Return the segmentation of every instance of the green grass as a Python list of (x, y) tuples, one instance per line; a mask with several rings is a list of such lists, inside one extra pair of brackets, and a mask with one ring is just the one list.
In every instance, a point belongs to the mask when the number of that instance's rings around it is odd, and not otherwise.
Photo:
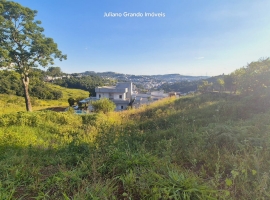
[(269, 183), (270, 157), (270, 110), (269, 93), (262, 95), (246, 96), (223, 94), (208, 94), (183, 97), (177, 99), (171, 98), (162, 100), (136, 110), (131, 110), (118, 113), (99, 114), (78, 116), (71, 113), (57, 113), (49, 111), (42, 111), (30, 113), (25, 112), (0, 115), (0, 190), (0, 199), (172, 199), (269, 199), (270, 193)]
[[(89, 92), (77, 89), (71, 89), (65, 88), (55, 85), (48, 83), (46, 83), (49, 87), (53, 89), (62, 91), (63, 95), (63, 97), (57, 100), (44, 100), (38, 99), (34, 97), (31, 98), (32, 102), (33, 110), (41, 110), (53, 107), (68, 107), (68, 98), (72, 97), (74, 98), (79, 97), (83, 97), (87, 98), (89, 96)], [(25, 101), (23, 97), (21, 97), (14, 95), (0, 94), (0, 103), (1, 107), (0, 108), (0, 112), (1, 114), (17, 112), (26, 110), (25, 105)]]

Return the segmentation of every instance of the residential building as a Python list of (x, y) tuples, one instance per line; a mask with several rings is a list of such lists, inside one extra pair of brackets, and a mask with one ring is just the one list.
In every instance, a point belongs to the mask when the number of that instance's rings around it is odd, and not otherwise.
[(92, 107), (91, 102), (98, 100), (102, 98), (107, 98), (114, 102), (116, 106), (116, 111), (118, 111), (125, 110), (131, 103), (132, 102), (133, 107), (137, 108), (144, 104), (149, 104), (155, 101), (168, 97), (169, 95), (162, 90), (160, 91), (154, 91), (150, 93), (144, 94), (140, 94), (135, 91), (135, 84), (134, 86), (132, 82), (120, 82), (115, 86), (110, 86), (96, 87), (96, 89), (95, 87), (96, 97), (90, 97), (79, 102), (84, 105), (85, 109), (87, 106), (89, 111), (93, 111)]
[(107, 98), (114, 102), (116, 105), (116, 110), (123, 110), (127, 108), (127, 107), (130, 103), (132, 99), (133, 90), (133, 86), (132, 82), (121, 82), (116, 85), (117, 86), (112, 86), (96, 87), (95, 89), (96, 95), (96, 99)]

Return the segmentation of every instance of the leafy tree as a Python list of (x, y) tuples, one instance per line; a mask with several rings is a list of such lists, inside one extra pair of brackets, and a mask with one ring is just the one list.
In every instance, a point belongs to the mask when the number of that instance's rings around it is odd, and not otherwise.
[(241, 68), (236, 70), (230, 75), (234, 78), (235, 82), (235, 89), (234, 93), (236, 93), (237, 90), (243, 91), (245, 87), (243, 84), (243, 81), (242, 83), (243, 77), (244, 77), (246, 72), (245, 73), (245, 68), (243, 67)]
[(60, 76), (64, 73), (62, 72), (60, 67), (49, 67), (46, 72), (47, 75), (55, 77)]
[(95, 112), (101, 112), (106, 113), (112, 111), (116, 108), (116, 106), (113, 102), (106, 98), (103, 98), (97, 101), (93, 102), (92, 101), (92, 105)]
[(34, 21), (37, 11), (24, 7), (17, 3), (10, 1), (0, 0), (0, 66), (6, 68), (13, 69), (19, 73), (23, 87), (26, 106), (27, 111), (32, 111), (32, 107), (29, 92), (29, 73), (31, 73), (32, 69), (39, 66), (45, 67), (53, 63), (53, 58), (66, 59), (66, 55), (63, 55), (61, 51), (58, 50), (57, 45), (52, 38), (45, 37), (43, 33), (44, 29), (40, 27), (41, 21)]
[(68, 100), (69, 105), (70, 107), (74, 105), (76, 101), (74, 98), (70, 97)]
[(268, 91), (270, 84), (270, 78), (269, 80), (270, 74), (270, 59), (268, 58), (262, 58), (255, 62), (253, 62), (249, 63), (246, 67), (243, 67), (234, 71), (230, 76), (232, 76), (234, 81), (233, 83), (235, 91), (236, 91), (236, 89), (243, 94), (249, 94), (254, 92), (258, 92), (260, 93)]
[(231, 94), (233, 90), (234, 89), (236, 84), (233, 76), (231, 75), (227, 75), (225, 76), (224, 77), (224, 85), (226, 89), (226, 90), (230, 91)]
[[(96, 96), (95, 88), (99, 86), (103, 86), (107, 80), (96, 75), (92, 75), (88, 76), (84, 76), (79, 78), (80, 77), (74, 77), (63, 79), (54, 80), (54, 84), (69, 88), (80, 89), (84, 90), (89, 91), (89, 92), (91, 96)], [(109, 85), (111, 83), (110, 81)]]
[[(40, 99), (58, 99), (62, 97), (62, 92), (59, 90), (54, 90), (49, 87), (41, 80), (43, 75), (39, 72), (42, 70), (35, 69), (28, 75), (31, 79), (31, 83), (32, 83), (29, 88), (29, 94), (34, 97), (36, 97)], [(20, 74), (14, 71), (0, 70), (0, 93), (3, 94), (11, 94), (20, 96), (24, 96), (23, 91), (23, 87), (21, 83)]]
[(217, 83), (219, 86), (219, 92), (222, 92), (223, 89), (225, 84), (224, 79), (220, 78), (218, 80), (217, 78)]
[(57, 100), (58, 99), (62, 98), (63, 96), (63, 95), (62, 91), (61, 91), (54, 90), (50, 92), (53, 94), (53, 99)]
[(250, 92), (261, 91), (270, 86), (270, 78), (269, 80), (270, 74), (270, 59), (268, 58), (264, 59), (260, 59), (260, 60), (256, 62), (251, 62), (250, 65), (249, 63), (245, 69), (245, 73), (243, 77), (240, 80), (241, 85), (245, 92), (249, 93)]
[(208, 83), (208, 81), (202, 81), (202, 84), (198, 85), (198, 91), (203, 92), (201, 93), (205, 93), (209, 90), (210, 86), (211, 88), (213, 84), (212, 83)]

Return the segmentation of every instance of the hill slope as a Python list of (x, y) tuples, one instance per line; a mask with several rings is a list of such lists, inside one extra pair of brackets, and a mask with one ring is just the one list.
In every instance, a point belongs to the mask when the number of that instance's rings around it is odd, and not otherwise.
[[(72, 97), (74, 98), (78, 97), (82, 97), (86, 98), (89, 96), (89, 92), (83, 90), (77, 89), (70, 89), (62, 87), (48, 83), (46, 83), (46, 86), (54, 90), (57, 90), (62, 92), (62, 96), (60, 99), (56, 100), (50, 100), (38, 99), (34, 97), (30, 97), (33, 105), (33, 110), (39, 110), (46, 109), (52, 107), (67, 107), (68, 105), (68, 98)], [(0, 108), (0, 114), (10, 113), (22, 111), (25, 111), (25, 102), (24, 98), (19, 96), (8, 94), (0, 94), (0, 105), (2, 105)]]
[(0, 158), (1, 198), (33, 197), (40, 198), (44, 195), (52, 199), (91, 199), (95, 198), (104, 199), (141, 199), (145, 198), (164, 199), (243, 199), (268, 198), (269, 190), (269, 181), (270, 139), (268, 134), (270, 130), (270, 91), (259, 97), (251, 95), (245, 96), (222, 94), (207, 94), (176, 99), (167, 99), (139, 109), (118, 113), (100, 114), (80, 116), (67, 113), (42, 112), (9, 114), (0, 117), (0, 125), (5, 128), (0, 130), (0, 149), (2, 153)]
[(270, 181), (269, 177), (270, 167), (270, 60), (266, 59), (249, 64), (246, 68), (239, 69), (232, 74), (231, 85), (239, 91), (235, 94), (215, 93), (202, 90), (205, 94), (183, 97), (178, 99), (170, 98), (159, 101), (139, 109), (116, 113), (83, 115), (76, 115), (72, 112), (60, 113), (45, 111), (29, 113), (23, 112), (0, 115), (0, 199), (147, 199), (244, 199), (270, 199)]

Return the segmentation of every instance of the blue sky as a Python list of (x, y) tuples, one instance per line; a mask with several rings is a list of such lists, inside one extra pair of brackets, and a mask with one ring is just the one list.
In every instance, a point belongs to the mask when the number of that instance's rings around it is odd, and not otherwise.
[[(144, 75), (178, 73), (185, 75), (206, 75), (210, 76), (229, 73), (238, 68), (245, 66), (250, 62), (255, 61), (262, 57), (270, 57), (270, 0), (250, 0), (162, 0), (80, 0), (76, 1), (64, 0), (16, 0), (22, 5), (38, 11), (36, 19), (41, 21), (47, 37), (52, 37), (62, 52), (68, 56), (67, 60), (60, 62), (56, 60), (55, 65), (61, 67), (64, 72), (70, 73), (75, 72), (94, 71), (98, 72), (111, 71), (120, 73)], [(165, 17), (104, 17), (104, 12), (122, 13), (126, 12), (131, 13), (146, 12), (165, 13)]]

